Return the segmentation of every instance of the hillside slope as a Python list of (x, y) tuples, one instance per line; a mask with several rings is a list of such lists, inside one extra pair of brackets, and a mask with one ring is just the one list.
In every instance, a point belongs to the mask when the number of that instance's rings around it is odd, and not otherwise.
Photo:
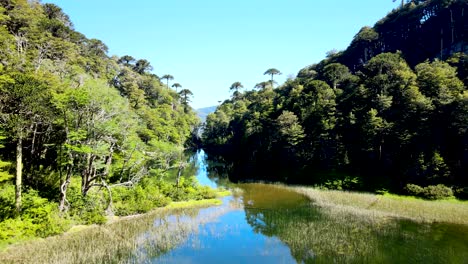
[[(332, 54), (320, 62), (306, 67), (299, 72), (296, 78), (275, 89), (268, 87), (259, 91), (248, 91), (224, 102), (215, 112), (207, 117), (203, 138), (206, 150), (211, 156), (222, 155), (224, 159), (232, 162), (233, 166), (228, 166), (232, 180), (258, 179), (269, 181), (281, 181), (322, 185), (331, 188), (407, 191), (421, 195), (426, 195), (433, 190), (450, 195), (454, 190), (460, 197), (466, 195), (468, 183), (468, 97), (467, 85), (468, 58), (465, 52), (466, 33), (464, 10), (468, 10), (467, 1), (454, 0), (448, 1), (433, 0), (429, 1), (415, 1), (391, 12), (372, 28), (366, 27), (359, 32), (346, 50)], [(449, 18), (452, 13), (453, 36), (440, 38), (441, 30), (447, 32), (445, 20)], [(440, 43), (445, 43), (440, 53)]]

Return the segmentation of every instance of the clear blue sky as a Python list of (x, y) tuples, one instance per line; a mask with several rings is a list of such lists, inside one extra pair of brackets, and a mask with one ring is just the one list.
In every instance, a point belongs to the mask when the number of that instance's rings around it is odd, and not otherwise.
[(198, 108), (214, 105), (230, 96), (229, 87), (234, 81), (240, 81), (246, 89), (252, 89), (255, 84), (268, 79), (263, 73), (269, 68), (277, 68), (284, 74), (276, 79), (281, 85), (288, 76), (295, 76), (300, 69), (308, 65), (318, 62), (325, 57), (326, 52), (333, 49), (342, 50), (348, 46), (353, 37), (362, 26), (371, 26), (398, 5), (398, 1), (394, 3), (390, 0), (238, 0), (44, 0), (42, 2), (52, 2), (59, 6), (69, 15), (77, 30), (88, 37), (102, 40), (109, 48), (109, 55), (130, 55), (138, 59), (146, 59), (151, 62), (157, 75), (172, 74), (183, 87), (192, 90), (194, 94), (192, 106)]

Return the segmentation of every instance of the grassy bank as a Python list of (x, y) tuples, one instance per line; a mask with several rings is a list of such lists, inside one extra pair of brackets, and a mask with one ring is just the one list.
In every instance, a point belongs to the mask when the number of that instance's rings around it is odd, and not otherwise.
[(220, 199), (208, 199), (195, 201), (174, 202), (163, 208), (158, 208), (148, 213), (144, 214), (123, 217), (114, 219), (103, 225), (78, 226), (64, 234), (43, 239), (38, 239), (11, 246), (0, 252), (0, 263), (137, 263), (141, 260), (164, 253), (185, 240), (187, 236), (195, 231), (200, 223), (209, 221), (218, 215), (207, 215), (199, 216), (199, 210), (211, 206), (221, 204)]
[[(173, 179), (160, 180), (156, 177), (148, 177), (143, 179), (137, 184), (131, 187), (119, 186), (111, 188), (112, 198), (112, 205), (105, 189), (95, 188), (91, 189), (85, 197), (81, 192), (81, 183), (79, 177), (73, 177), (67, 191), (67, 210), (60, 212), (58, 202), (45, 197), (37, 191), (29, 189), (23, 193), (23, 201), (21, 213), (17, 215), (15, 204), (15, 187), (10, 184), (0, 184), (0, 250), (12, 244), (16, 244), (39, 238), (44, 238), (65, 233), (73, 227), (72, 231), (95, 224), (103, 224), (109, 220), (114, 220), (119, 217), (123, 217), (144, 214), (154, 209), (166, 206), (173, 202), (213, 199), (220, 195), (216, 192), (225, 192), (225, 190), (216, 190), (206, 186), (199, 185), (195, 177), (181, 177), (178, 186)], [(194, 202), (189, 202), (190, 207)]]
[(468, 202), (456, 200), (444, 200), (430, 201), (412, 197), (393, 195), (378, 195), (374, 194), (350, 192), (330, 190), (322, 190), (314, 188), (304, 187), (287, 187), (295, 190), (305, 195), (316, 203), (320, 207), (356, 214), (381, 216), (388, 217), (407, 218), (419, 222), (425, 222), (429, 223), (438, 222), (443, 222), (468, 225)]
[[(245, 203), (244, 207), (250, 224), (265, 235), (277, 237), (289, 247), (293, 256), (298, 263), (465, 263), (468, 256), (468, 246), (466, 242), (468, 227), (464, 222), (468, 204), (464, 202), (448, 201), (428, 201), (397, 196), (388, 196), (338, 191), (325, 191), (307, 187), (292, 187), (288, 186), (252, 184), (243, 195)], [(263, 210), (265, 204), (275, 207), (283, 202), (285, 193), (282, 191), (278, 192), (279, 188), (301, 194), (313, 201), (312, 206), (288, 206), (278, 210)], [(294, 199), (290, 193), (286, 195)], [(451, 222), (449, 223), (433, 223), (435, 222)]]

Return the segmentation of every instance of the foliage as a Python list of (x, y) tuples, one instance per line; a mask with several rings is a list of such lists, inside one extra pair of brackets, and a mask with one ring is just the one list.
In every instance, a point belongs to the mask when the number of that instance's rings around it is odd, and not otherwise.
[(2, 193), (0, 198), (2, 206), (0, 228), (0, 239), (1, 243), (10, 243), (23, 240), (34, 237), (45, 237), (62, 233), (69, 228), (70, 222), (60, 216), (57, 204), (39, 196), (37, 191), (30, 190), (24, 194), (21, 216), (15, 216), (14, 189), (13, 185), (3, 186)]
[(444, 199), (448, 198), (453, 197), (453, 193), (452, 189), (442, 184), (437, 184), (439, 185), (430, 185), (424, 188), (424, 197), (431, 200)]
[[(102, 224), (113, 210), (127, 214), (147, 211), (153, 208), (166, 205), (170, 200), (170, 193), (163, 193), (158, 186), (164, 184), (166, 174), (185, 158), (182, 154), (184, 144), (196, 129), (199, 121), (189, 105), (191, 93), (187, 88), (179, 94), (164, 86), (157, 75), (152, 72), (153, 67), (148, 60), (127, 55), (120, 57), (108, 56), (108, 46), (100, 40), (88, 38), (75, 30), (68, 15), (57, 5), (35, 1), (2, 1), (0, 8), (0, 150), (0, 221), (1, 241), (21, 240), (37, 236), (43, 237), (61, 233), (71, 224)], [(159, 179), (161, 183), (145, 183), (145, 179), (150, 176)], [(14, 169), (16, 169), (16, 193), (12, 182)], [(173, 76), (164, 75), (168, 85)], [(185, 199), (190, 195), (182, 195), (179, 199)], [(113, 208), (111, 194), (115, 195)], [(17, 161), (15, 166), (12, 161), (16, 157)]]
[(425, 198), (431, 200), (445, 199), (450, 198), (454, 196), (454, 193), (451, 188), (448, 187), (442, 184), (434, 185), (430, 185), (424, 188), (414, 184), (407, 184), (405, 188), (408, 194)]
[[(467, 187), (468, 161), (468, 143), (467, 136), (468, 112), (466, 78), (466, 57), (463, 51), (465, 45), (461, 36), (467, 32), (461, 15), (467, 1), (452, 0), (439, 2), (441, 1), (416, 1), (390, 13), (373, 27), (364, 27), (356, 35), (347, 49), (341, 52), (331, 52), (324, 60), (306, 67), (300, 71), (295, 79), (290, 79), (275, 89), (260, 82), (254, 91), (237, 92), (231, 99), (223, 102), (216, 111), (207, 117), (202, 137), (204, 147), (211, 157), (220, 156), (228, 163), (226, 167), (231, 181), (245, 180), (283, 181), (290, 183), (312, 184), (332, 188), (359, 188), (372, 191), (383, 189), (393, 192), (403, 192), (406, 184), (413, 183), (423, 186), (435, 186), (442, 184), (459, 189)], [(350, 176), (357, 183), (346, 186), (332, 176), (334, 172)], [(454, 32), (451, 39), (448, 34), (440, 35), (442, 21), (450, 21), (459, 28), (443, 28), (444, 32)], [(272, 77), (280, 72), (273, 68), (264, 73)], [(442, 51), (435, 43), (448, 43)], [(431, 192), (428, 188), (427, 197), (432, 197)]]

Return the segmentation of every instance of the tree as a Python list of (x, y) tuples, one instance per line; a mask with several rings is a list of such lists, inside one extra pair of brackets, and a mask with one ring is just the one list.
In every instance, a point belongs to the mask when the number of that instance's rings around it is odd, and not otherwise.
[(264, 74), (265, 75), (271, 75), (271, 83), (273, 86), (274, 79), (274, 75), (281, 75), (282, 73), (278, 70), (274, 68), (271, 68), (267, 70)]
[(168, 89), (169, 87), (169, 81), (174, 79), (174, 78), (173, 76), (169, 74), (166, 74), (162, 76), (161, 79), (166, 79), (166, 81), (167, 83), (166, 82)]
[(177, 89), (182, 87), (182, 85), (178, 83), (174, 83), (171, 87), (175, 88), (175, 89), (177, 93)]
[(280, 134), (282, 137), (289, 145), (294, 146), (298, 144), (302, 141), (305, 136), (304, 131), (298, 120), (297, 116), (293, 113), (289, 111), (285, 110), (276, 120)]
[(153, 68), (150, 64), (150, 62), (144, 59), (139, 59), (135, 64), (134, 69), (137, 73), (142, 74), (143, 74), (152, 70), (153, 70)]
[(326, 65), (323, 69), (323, 76), (329, 83), (333, 88), (334, 89), (336, 89), (339, 84), (344, 80), (350, 76), (351, 74), (349, 70), (346, 66), (339, 63), (333, 63)]
[(231, 91), (234, 90), (237, 92), (242, 88), (243, 88), (243, 85), (239, 82), (235, 82), (231, 85), (230, 89)]
[(21, 211), (22, 199), (23, 173), (23, 156), (24, 142), (31, 134), (35, 135), (38, 131), (36, 131), (39, 125), (50, 121), (46, 118), (51, 115), (48, 110), (50, 103), (50, 91), (46, 82), (39, 77), (33, 74), (26, 74), (14, 72), (3, 76), (0, 85), (0, 113), (1, 122), (10, 139), (16, 143), (16, 174), (15, 187), (16, 187), (15, 200), (17, 213)]
[(270, 82), (272, 81), (266, 81), (258, 83), (253, 87), (257, 89), (262, 89), (262, 90), (267, 88), (268, 87), (273, 87), (272, 83)]
[(108, 47), (100, 40), (96, 39), (90, 39), (86, 41), (85, 46), (89, 55), (94, 56), (101, 57), (105, 57), (108, 51)]
[(66, 26), (69, 28), (73, 28), (73, 25), (68, 15), (64, 13), (60, 7), (54, 4), (50, 3), (46, 3), (42, 5), (42, 7), (46, 16), (50, 19), (55, 19), (61, 22)]
[(129, 55), (125, 55), (121, 57), (117, 62), (118, 63), (128, 67), (133, 67), (133, 63), (135, 62), (135, 58)]
[(188, 113), (190, 98), (188, 98), (194, 94), (188, 89), (184, 89), (180, 91), (179, 94), (181, 98), (181, 103), (184, 107), (185, 114), (186, 113)]
[(436, 104), (441, 105), (452, 103), (456, 98), (460, 96), (464, 89), (463, 82), (458, 79), (456, 69), (445, 62), (437, 61), (430, 63), (426, 61), (426, 62), (416, 65), (417, 81), (420, 89), (423, 94), (431, 98)]

